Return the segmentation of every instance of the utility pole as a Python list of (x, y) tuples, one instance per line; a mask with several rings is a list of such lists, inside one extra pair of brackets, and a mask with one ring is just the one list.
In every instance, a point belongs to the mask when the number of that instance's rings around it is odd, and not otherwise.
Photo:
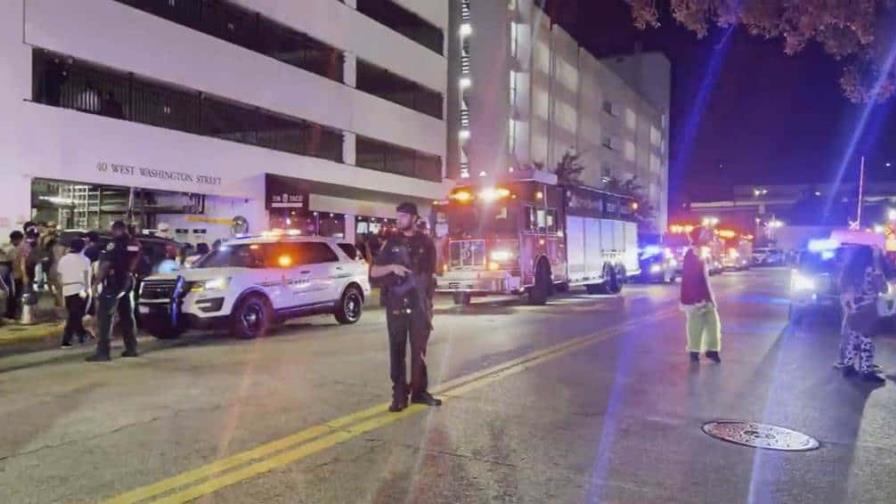
[(859, 192), (858, 198), (857, 221), (858, 228), (861, 229), (862, 225), (862, 211), (864, 191), (865, 167), (865, 158), (863, 155), (861, 158), (860, 169)]

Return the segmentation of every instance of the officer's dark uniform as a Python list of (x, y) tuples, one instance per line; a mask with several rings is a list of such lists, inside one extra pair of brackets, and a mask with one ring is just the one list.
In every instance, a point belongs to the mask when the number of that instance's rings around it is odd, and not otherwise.
[[(386, 308), (390, 347), (390, 373), (393, 386), (393, 398), (406, 404), (409, 392), (412, 401), (427, 394), (428, 381), (425, 357), (428, 340), (432, 327), (432, 311), (431, 286), (436, 268), (436, 250), (432, 240), (418, 231), (410, 237), (400, 234), (392, 235), (385, 243), (375, 261), (376, 266), (403, 265), (414, 273), (403, 278), (391, 274), (377, 281), (382, 288), (383, 303)], [(406, 351), (409, 340), (411, 349), (411, 383), (407, 384), (406, 361)]]
[(102, 290), (98, 297), (96, 313), (97, 323), (97, 350), (93, 360), (107, 360), (110, 356), (110, 344), (113, 322), (117, 312), (120, 327), (125, 346), (124, 356), (137, 356), (136, 326), (133, 305), (133, 291), (135, 284), (134, 272), (141, 257), (141, 247), (139, 241), (131, 237), (127, 233), (113, 239), (100, 257), (100, 269), (108, 267), (108, 272), (102, 282)]

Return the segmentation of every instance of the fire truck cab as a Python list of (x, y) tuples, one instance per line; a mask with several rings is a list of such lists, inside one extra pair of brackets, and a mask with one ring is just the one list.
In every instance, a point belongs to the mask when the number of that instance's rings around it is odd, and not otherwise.
[(441, 239), (443, 264), (437, 285), (438, 292), (452, 293), (456, 304), (468, 304), (472, 295), (505, 294), (527, 294), (531, 304), (544, 304), (553, 292), (573, 286), (584, 286), (589, 293), (619, 293), (627, 276), (639, 274), (637, 242), (637, 225), (634, 218), (635, 205), (633, 199), (582, 186), (560, 186), (553, 174), (532, 170), (492, 186), (458, 186), (446, 201), (435, 209), (447, 223), (447, 235)]

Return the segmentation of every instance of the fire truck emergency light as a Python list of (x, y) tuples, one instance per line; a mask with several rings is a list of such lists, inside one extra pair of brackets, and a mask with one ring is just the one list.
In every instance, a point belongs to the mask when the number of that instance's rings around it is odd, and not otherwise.
[(451, 195), (451, 198), (461, 203), (466, 203), (472, 200), (474, 196), (470, 192), (466, 191), (457, 191)]
[(479, 192), (478, 197), (486, 201), (493, 201), (505, 198), (510, 196), (510, 190), (506, 188), (486, 188)]

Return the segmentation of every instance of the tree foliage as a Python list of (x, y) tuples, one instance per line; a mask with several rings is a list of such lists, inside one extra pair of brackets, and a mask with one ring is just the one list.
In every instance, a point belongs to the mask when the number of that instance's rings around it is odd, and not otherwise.
[(633, 198), (638, 204), (635, 214), (638, 219), (644, 223), (652, 223), (655, 213), (655, 209), (646, 196), (643, 187), (636, 176), (623, 180), (613, 176), (609, 176), (605, 181), (603, 189), (609, 192)]
[(579, 154), (571, 151), (567, 151), (558, 162), (557, 166), (555, 167), (554, 172), (561, 184), (581, 184), (580, 177), (585, 168), (581, 163)]
[(893, 18), (894, 0), (628, 0), (631, 6), (634, 25), (641, 29), (658, 26), (663, 11), (667, 8), (675, 20), (702, 38), (713, 24), (723, 27), (742, 25), (751, 35), (783, 39), (784, 52), (789, 55), (799, 53), (811, 42), (817, 42), (835, 59), (843, 62), (843, 72), (840, 83), (844, 93), (852, 102), (861, 103), (886, 100), (896, 92), (896, 75), (889, 55), (892, 50)]

